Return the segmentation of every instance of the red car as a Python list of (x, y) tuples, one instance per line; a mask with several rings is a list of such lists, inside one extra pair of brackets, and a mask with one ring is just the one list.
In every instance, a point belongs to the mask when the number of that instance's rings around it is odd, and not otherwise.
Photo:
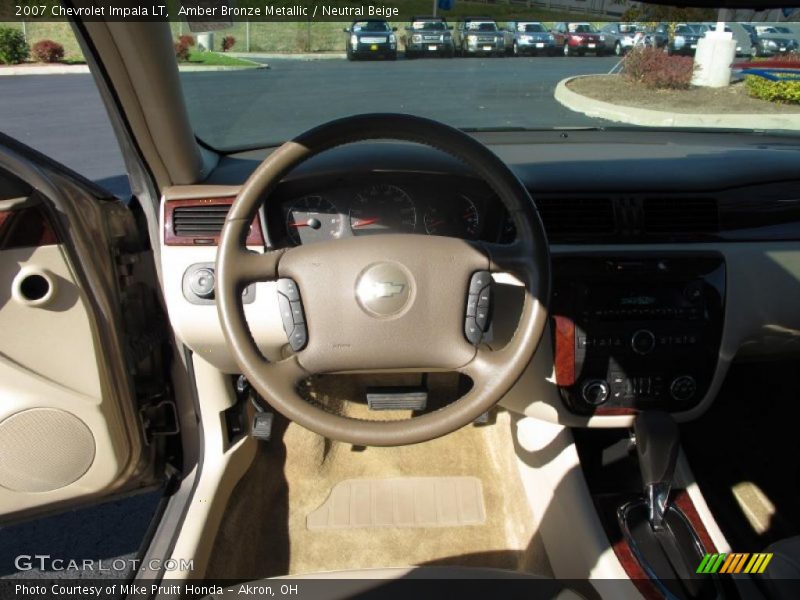
[(606, 52), (605, 43), (605, 36), (598, 31), (592, 24), (584, 22), (561, 22), (556, 24), (551, 32), (555, 39), (557, 47), (561, 47), (564, 55), (569, 56), (578, 55), (582, 56), (588, 53), (593, 53), (600, 57)]

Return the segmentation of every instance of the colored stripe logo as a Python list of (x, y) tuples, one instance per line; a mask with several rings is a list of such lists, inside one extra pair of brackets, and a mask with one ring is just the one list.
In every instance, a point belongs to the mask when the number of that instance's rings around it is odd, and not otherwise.
[(764, 572), (767, 566), (773, 557), (773, 553), (732, 553), (728, 554), (723, 553), (719, 554), (706, 554), (695, 572), (699, 574), (737, 574), (741, 573), (754, 574), (759, 574)]

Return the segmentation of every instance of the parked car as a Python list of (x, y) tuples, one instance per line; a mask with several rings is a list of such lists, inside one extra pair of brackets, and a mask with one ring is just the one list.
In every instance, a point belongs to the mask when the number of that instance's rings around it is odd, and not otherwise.
[(431, 16), (412, 16), (410, 25), (406, 27), (405, 44), (405, 58), (413, 58), (423, 55), (435, 55), (453, 57), (454, 49), (452, 33), (452, 26), (449, 26), (444, 18)]
[(783, 33), (775, 26), (751, 25), (747, 27), (756, 34), (757, 42), (757, 49), (756, 56), (763, 57), (767, 57), (774, 56), (796, 51), (800, 49), (800, 45), (794, 35), (788, 28), (783, 28), (787, 33)]
[(644, 42), (646, 46), (648, 46), (666, 50), (669, 42), (669, 26), (665, 23), (660, 23), (656, 25), (644, 28), (645, 37)]
[(605, 36), (600, 34), (596, 28), (591, 24), (587, 22), (561, 22), (556, 24), (551, 31), (554, 37), (557, 47), (561, 48), (564, 55), (567, 56), (578, 55), (582, 56), (588, 53), (593, 53), (601, 57), (605, 51)]
[(669, 39), (665, 49), (668, 54), (693, 55), (695, 54), (699, 40), (703, 36), (705, 32), (698, 29), (689, 24), (682, 23), (677, 25), (669, 35)]
[(517, 56), (522, 55), (555, 54), (558, 48), (555, 42), (555, 38), (542, 23), (527, 21), (508, 21), (503, 32), (506, 52)]
[(504, 34), (498, 27), (497, 22), (487, 17), (468, 17), (461, 20), (456, 26), (454, 42), (456, 53), (462, 56), (469, 55), (491, 55), (502, 56), (505, 52)]
[(604, 25), (599, 31), (605, 36), (605, 46), (606, 52), (621, 56), (628, 52), (638, 42), (644, 43), (645, 32), (643, 27), (632, 23), (611, 22)]
[[(739, 23), (729, 23), (725, 25), (725, 31), (733, 35), (733, 39), (736, 43), (736, 56), (751, 56), (755, 51), (755, 47), (758, 43), (757, 36), (753, 36)], [(714, 31), (718, 28), (716, 23), (703, 23), (695, 28), (705, 36), (710, 31)]]
[(353, 60), (364, 57), (380, 57), (395, 60), (397, 55), (396, 27), (391, 27), (387, 21), (383, 19), (355, 20), (351, 26), (343, 30), (348, 36), (346, 44), (346, 52), (348, 60)]

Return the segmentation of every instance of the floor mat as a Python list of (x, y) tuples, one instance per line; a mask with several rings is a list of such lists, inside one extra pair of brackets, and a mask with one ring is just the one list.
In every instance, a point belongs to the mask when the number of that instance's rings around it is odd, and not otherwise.
[[(477, 427), (471, 425), (442, 438), (425, 443), (395, 448), (362, 448), (328, 440), (277, 417), (272, 442), (261, 446), (254, 464), (235, 489), (214, 545), (207, 576), (248, 580), (281, 575), (346, 569), (422, 565), (450, 565), (492, 567), (532, 572), (546, 576), (553, 575), (521, 484), (515, 459), (509, 414), (500, 412), (494, 425)], [(482, 482), (485, 516), (484, 523), (468, 526), (402, 527), (375, 527), (336, 529), (308, 529), (307, 516), (324, 503), (335, 484), (350, 479), (414, 478), (419, 477), (476, 477)], [(357, 406), (351, 416), (366, 417)]]
[(386, 479), (351, 479), (337, 483), (324, 503), (307, 517), (307, 528), (311, 530), (375, 527), (440, 527), (478, 525), (484, 523), (486, 518), (481, 480), (474, 477), (410, 477)]
[(795, 361), (764, 363), (735, 363), (711, 409), (701, 418), (682, 427), (682, 444), (702, 492), (725, 537), (735, 550), (748, 552), (759, 551), (774, 541), (800, 534), (800, 441), (797, 435), (797, 424), (800, 419), (800, 369)]

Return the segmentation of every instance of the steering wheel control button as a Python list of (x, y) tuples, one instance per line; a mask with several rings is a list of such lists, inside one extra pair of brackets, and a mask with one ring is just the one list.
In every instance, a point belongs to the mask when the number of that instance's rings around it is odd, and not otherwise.
[(296, 352), (303, 349), (307, 345), (308, 337), (305, 314), (297, 285), (292, 279), (285, 278), (277, 280), (278, 299), (279, 309), (284, 330), (291, 348)]
[(607, 401), (610, 393), (609, 384), (604, 380), (595, 379), (586, 381), (582, 386), (581, 393), (583, 400), (591, 406), (599, 406)]
[(631, 348), (636, 354), (643, 355), (649, 354), (656, 348), (656, 337), (650, 330), (641, 329), (634, 333), (631, 338)]
[(477, 271), (471, 276), (468, 293), (465, 320), (465, 335), (468, 341), (474, 345), (480, 344), (489, 326), (491, 302), (491, 274), (487, 271)]
[(278, 292), (286, 297), (290, 301), (300, 301), (299, 290), (296, 283), (292, 279), (286, 278), (277, 280), (277, 286)]
[(368, 266), (359, 276), (356, 285), (356, 297), (361, 308), (370, 315), (376, 317), (391, 317), (403, 311), (407, 306), (412, 296), (412, 275), (403, 267), (397, 263), (384, 262)]
[(487, 271), (478, 271), (473, 274), (470, 281), (469, 294), (480, 294), (484, 289), (488, 288), (491, 282), (491, 274)]
[(697, 385), (695, 379), (688, 375), (682, 375), (674, 378), (670, 385), (670, 395), (674, 400), (683, 402), (691, 400), (697, 392)]

